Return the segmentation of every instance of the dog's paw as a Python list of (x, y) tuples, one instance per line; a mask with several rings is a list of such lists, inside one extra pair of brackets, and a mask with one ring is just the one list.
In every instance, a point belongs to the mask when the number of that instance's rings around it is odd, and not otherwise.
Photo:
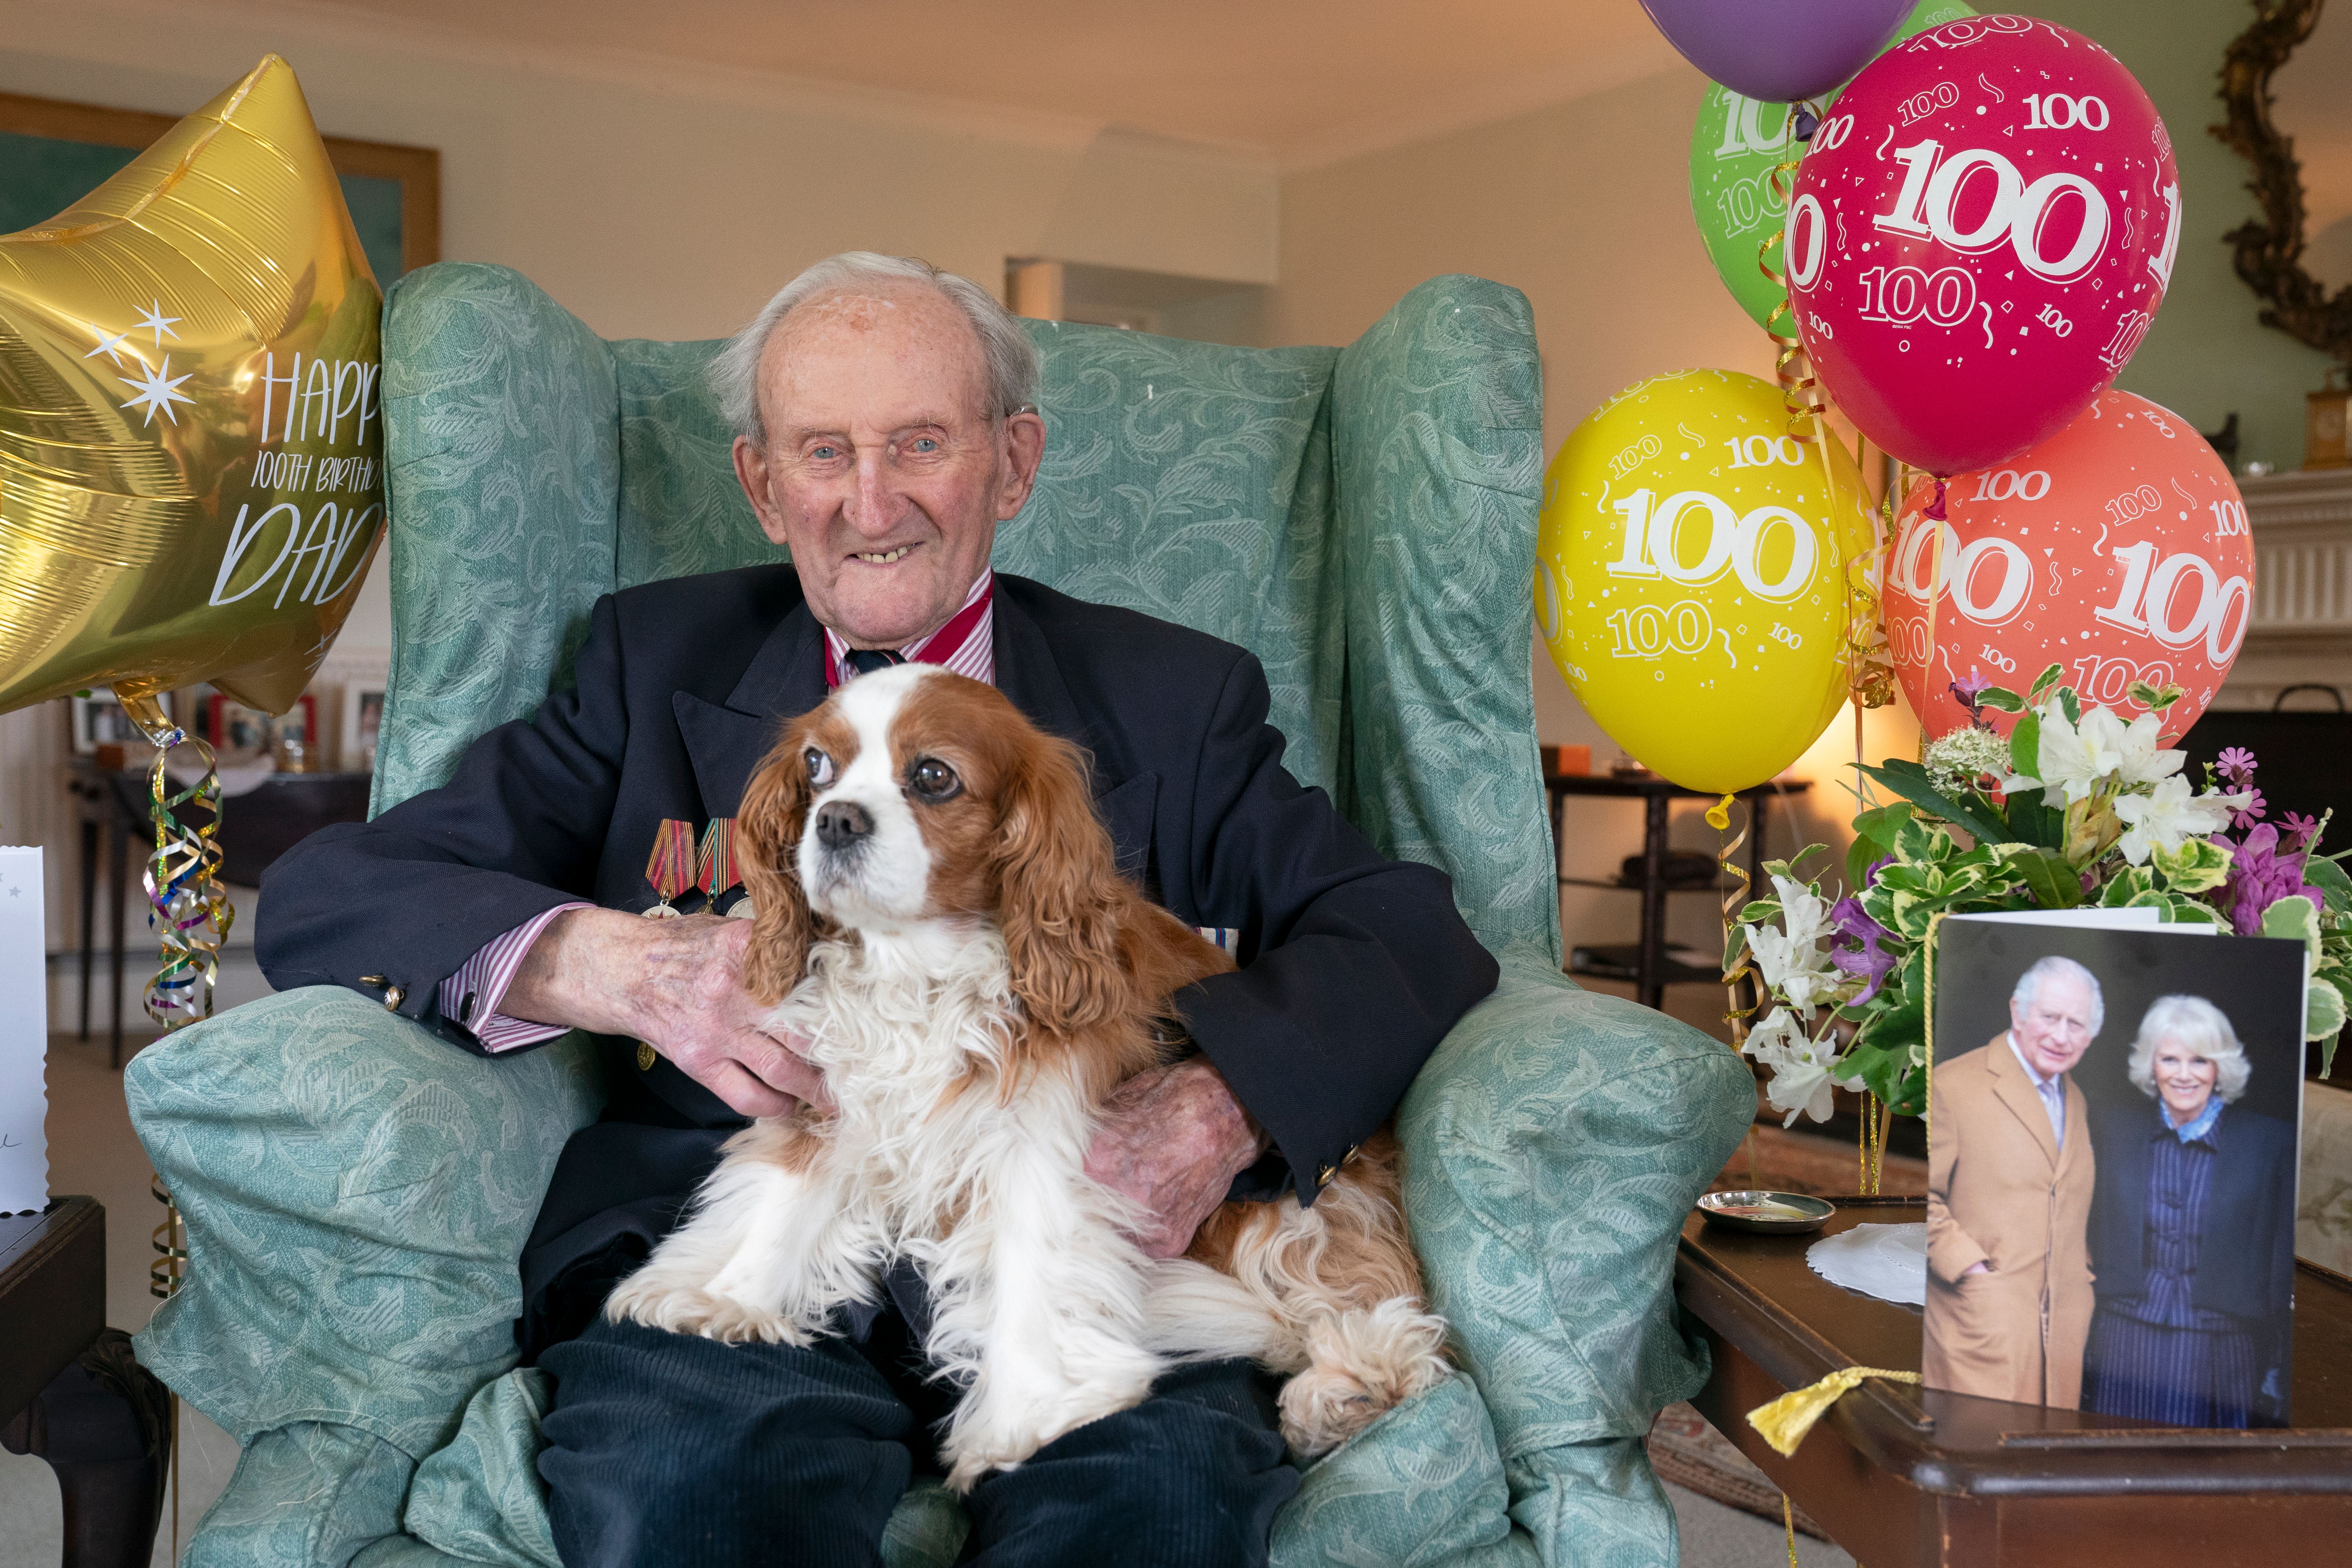
[(1282, 1435), (1294, 1454), (1304, 1460), (1318, 1458), (1357, 1436), (1378, 1416), (1442, 1382), (1451, 1372), (1444, 1352), (1444, 1321), (1418, 1310), (1418, 1303), (1396, 1298), (1370, 1310), (1333, 1314), (1312, 1324), (1307, 1334), (1308, 1366), (1285, 1384), (1279, 1399)]
[(751, 1307), (733, 1297), (676, 1282), (646, 1279), (643, 1270), (618, 1287), (605, 1303), (604, 1315), (614, 1322), (632, 1321), (672, 1332), (696, 1335), (728, 1342), (753, 1342), (805, 1345), (814, 1337), (807, 1329), (782, 1314)]
[(967, 1497), (979, 1481), (993, 1471), (1016, 1469), (1021, 1461), (1017, 1459), (1000, 1459), (976, 1454), (967, 1454), (955, 1461), (945, 1479), (945, 1485), (950, 1491), (960, 1498)]

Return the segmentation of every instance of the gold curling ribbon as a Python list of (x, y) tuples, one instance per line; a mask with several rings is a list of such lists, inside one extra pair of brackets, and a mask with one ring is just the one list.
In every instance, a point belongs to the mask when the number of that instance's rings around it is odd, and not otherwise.
[[(125, 712), (157, 748), (148, 780), (155, 843), (142, 879), (150, 906), (149, 923), (160, 941), (159, 968), (142, 998), (148, 1016), (163, 1032), (212, 1016), (220, 951), (233, 924), (234, 913), (218, 877), (221, 857), (217, 837), (222, 813), (221, 788), (212, 748), (171, 722), (152, 696), (121, 697)], [(194, 747), (204, 770), (196, 783), (174, 793), (166, 766), (171, 750), (184, 743)], [(198, 825), (183, 822), (177, 813), (193, 805), (207, 818)]]
[[(1730, 826), (1730, 810), (1736, 796), (1728, 793), (1705, 813), (1706, 822), (1718, 832), (1717, 868), (1733, 878), (1733, 885), (1725, 892), (1722, 903), (1723, 936), (1727, 952), (1730, 952), (1738, 913), (1744, 906), (1749, 892), (1749, 875), (1737, 861), (1737, 852), (1745, 843), (1755, 816), (1751, 807), (1738, 832), (1726, 840), (1723, 836)], [(1751, 973), (1744, 943), (1737, 958), (1727, 963), (1721, 975), (1728, 997), (1725, 1020), (1731, 1029), (1733, 1048), (1737, 1051), (1744, 1047), (1748, 1018), (1755, 1009), (1744, 1004), (1739, 990), (1740, 982)]]
[(1874, 1378), (1913, 1384), (1922, 1384), (1920, 1373), (1880, 1368), (1847, 1367), (1833, 1373), (1811, 1385), (1786, 1394), (1748, 1413), (1748, 1421), (1782, 1458), (1791, 1458), (1816, 1423), (1836, 1401), (1866, 1379)]
[[(218, 952), (234, 921), (234, 910), (218, 879), (221, 790), (215, 754), (204, 741), (192, 739), (166, 716), (153, 696), (116, 693), (124, 711), (157, 748), (149, 780), (154, 847), (142, 879), (151, 908), (149, 922), (160, 938), (159, 969), (142, 998), (147, 1014), (164, 1033), (212, 1016), (218, 969)], [(184, 1220), (159, 1175), (151, 1175), (151, 1193), (164, 1209), (163, 1220), (152, 1231), (151, 1295), (168, 1301), (184, 1286), (190, 1259)], [(178, 1396), (174, 1391), (169, 1400), (173, 1561), (179, 1556), (181, 1449)], [(173, 793), (166, 766), (173, 747), (194, 744), (204, 771), (195, 784)], [(203, 810), (209, 819), (195, 826), (181, 822), (176, 812), (190, 804)]]

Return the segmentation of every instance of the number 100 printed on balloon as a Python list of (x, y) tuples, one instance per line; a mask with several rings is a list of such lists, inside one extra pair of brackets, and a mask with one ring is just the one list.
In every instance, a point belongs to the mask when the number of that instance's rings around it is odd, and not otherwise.
[(1806, 749), (1832, 715), (1846, 689), (1841, 636), (1853, 605), (1847, 573), (1866, 558), (1872, 536), (1852, 458), (1839, 446), (1795, 439), (1778, 390), (1753, 376), (1691, 370), (1630, 387), (1585, 420), (1563, 446), (1548, 472), (1535, 584), (1538, 623), (1556, 664), (1593, 718), (1632, 755), (1675, 782), (1708, 791), (1738, 789), (1770, 778)]
[(1830, 395), (1872, 441), (1916, 467), (1942, 476), (1993, 468), (2062, 428), (2115, 376), (2142, 341), (2168, 284), (2183, 217), (2169, 139), (2146, 92), (2116, 58), (2086, 36), (2026, 16), (1988, 16), (1946, 23), (1886, 51), (1848, 86), (1804, 155), (1786, 226), (1787, 279), (1800, 334)]
[(1947, 486), (1945, 521), (1926, 517), (1932, 487), (1917, 486), (1899, 518), (1885, 600), (1888, 637), (1907, 699), (1933, 735), (1969, 721), (1948, 686), (1975, 675), (2002, 684), (2060, 664), (2082, 697), (2105, 702), (2128, 716), (2144, 709), (2129, 693), (2133, 684), (2181, 686), (2186, 695), (2165, 714), (2166, 733), (2178, 738), (2205, 708), (2242, 647), (2252, 616), (2253, 560), (2242, 502), (2226, 467), (2186, 422), (2136, 395), (2109, 390), (2067, 428), (2000, 468), (1959, 475)]

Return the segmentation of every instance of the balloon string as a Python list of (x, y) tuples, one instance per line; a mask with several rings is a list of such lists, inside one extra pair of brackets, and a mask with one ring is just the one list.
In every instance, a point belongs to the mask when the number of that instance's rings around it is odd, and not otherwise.
[(1717, 860), (1719, 870), (1733, 879), (1722, 900), (1723, 935), (1727, 958), (1721, 977), (1728, 996), (1725, 1021), (1730, 1027), (1734, 1050), (1743, 1048), (1747, 1034), (1747, 1020), (1755, 1008), (1744, 1004), (1739, 984), (1751, 973), (1744, 942), (1733, 955), (1733, 937), (1749, 889), (1750, 877), (1736, 858), (1753, 823), (1753, 808), (1746, 814), (1739, 830), (1726, 841), (1724, 835), (1730, 826), (1730, 811), (1736, 797), (1728, 793), (1706, 813), (1706, 819), (1718, 833)]
[[(1804, 416), (1823, 414), (1831, 406), (1811, 371), (1810, 362), (1795, 331), (1792, 306), (1787, 296), (1785, 276), (1771, 266), (1772, 251), (1785, 240), (1785, 225), (1761, 239), (1758, 251), (1758, 271), (1783, 293), (1768, 313), (1763, 329), (1777, 347), (1774, 374), (1791, 419), (1791, 435), (1801, 442), (1809, 438), (1796, 428)], [(1788, 176), (1801, 166), (1798, 160), (1777, 163), (1767, 174), (1768, 187), (1784, 213), (1793, 186)], [(1776, 324), (1788, 316), (1790, 327), (1783, 331)]]
[[(174, 725), (152, 697), (121, 699), (126, 713), (158, 749), (149, 776), (150, 808), (155, 844), (142, 880), (151, 909), (149, 923), (160, 940), (159, 969), (142, 996), (145, 1012), (164, 1032), (212, 1016), (218, 969), (218, 953), (233, 923), (234, 912), (218, 879), (221, 787), (212, 748)], [(172, 749), (184, 743), (194, 748), (203, 769), (195, 784), (174, 792), (166, 765)], [(182, 821), (179, 813), (193, 805), (208, 819), (195, 826)]]

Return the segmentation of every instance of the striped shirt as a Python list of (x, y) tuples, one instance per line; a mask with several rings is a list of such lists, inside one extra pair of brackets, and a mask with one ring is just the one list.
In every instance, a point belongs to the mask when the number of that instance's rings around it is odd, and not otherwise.
[[(472, 1030), (485, 1050), (494, 1054), (518, 1049), (567, 1032), (563, 1026), (517, 1019), (502, 1014), (499, 1009), (526, 954), (551, 920), (569, 910), (597, 907), (583, 900), (559, 904), (489, 942), (437, 987), (440, 1014)], [(994, 684), (992, 570), (984, 568), (956, 613), (937, 630), (898, 649), (906, 661), (932, 663), (991, 685)], [(824, 628), (824, 674), (830, 690), (856, 673), (845, 665), (850, 645), (829, 626)]]
[[(899, 647), (898, 651), (904, 661), (931, 663), (988, 684), (994, 685), (992, 634), (992, 569), (983, 569), (955, 615), (934, 632)], [(856, 674), (845, 663), (851, 647), (829, 626), (824, 629), (826, 685), (830, 691)]]

